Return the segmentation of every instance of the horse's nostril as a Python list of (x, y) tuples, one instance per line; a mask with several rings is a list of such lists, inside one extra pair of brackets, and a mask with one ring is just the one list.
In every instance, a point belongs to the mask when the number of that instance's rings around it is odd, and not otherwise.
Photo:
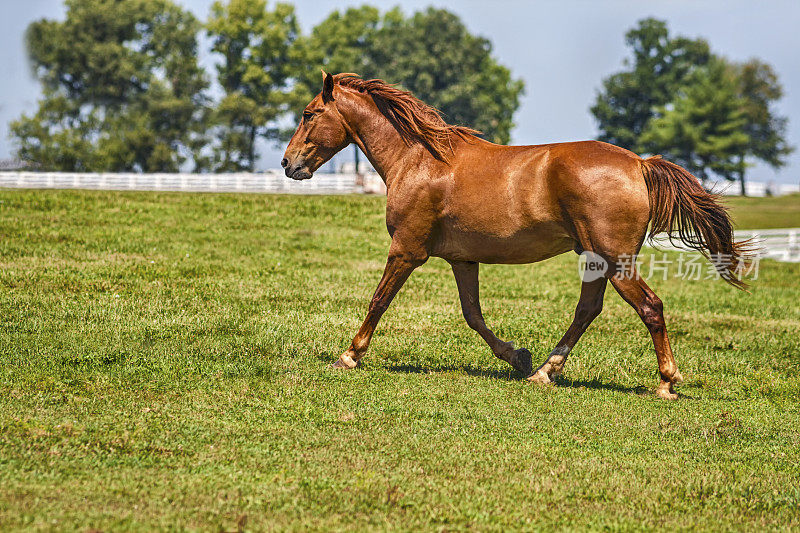
[(288, 165), (288, 159), (284, 158), (283, 158), (281, 162), (281, 166), (284, 168), (286, 168)]

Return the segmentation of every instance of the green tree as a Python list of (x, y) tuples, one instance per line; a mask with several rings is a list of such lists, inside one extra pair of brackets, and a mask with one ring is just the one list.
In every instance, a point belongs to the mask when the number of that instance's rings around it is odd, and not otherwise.
[(519, 98), (524, 88), (523, 81), (512, 79), (509, 69), (501, 65), (491, 56), (492, 45), (486, 38), (471, 35), (457, 16), (443, 9), (429, 8), (404, 20), (399, 11), (389, 12), (377, 34), (372, 52), (373, 62), (381, 67), (386, 77), (411, 91), (424, 101), (441, 110), (449, 121), (482, 130), (487, 139), (504, 144), (510, 142), (510, 132), (513, 127), (513, 115), (519, 105)]
[[(326, 19), (312, 29), (310, 35), (302, 37), (297, 43), (296, 49), (302, 65), (319, 65), (325, 70), (332, 73), (347, 72), (354, 72), (366, 78), (380, 78), (381, 74), (373, 61), (371, 52), (375, 45), (375, 35), (383, 20), (378, 9), (367, 4), (356, 8), (348, 8), (343, 14), (336, 10), (330, 13)], [(320, 81), (319, 72), (312, 68), (301, 71), (296, 88), (307, 101), (320, 91)], [(353, 150), (356, 172), (359, 167), (359, 149), (354, 145)], [(298, 107), (296, 114), (298, 119), (301, 109)]]
[(645, 151), (652, 153), (659, 152), (693, 172), (705, 182), (710, 176), (711, 172), (727, 179), (733, 179), (742, 169), (744, 163), (739, 156), (749, 146), (750, 138), (743, 130), (747, 123), (742, 96), (738, 95), (737, 77), (723, 60), (713, 60), (706, 67), (693, 73), (690, 80), (678, 91), (674, 102), (657, 110), (659, 116), (650, 121), (640, 140)]
[[(398, 7), (382, 15), (374, 7), (349, 8), (344, 14), (336, 11), (313, 29), (310, 36), (303, 40), (304, 55), (309, 64), (318, 64), (331, 72), (355, 72), (365, 78), (376, 77), (395, 83), (442, 111), (448, 121), (482, 130), (487, 139), (507, 144), (513, 125), (513, 115), (519, 105), (519, 98), (523, 91), (523, 81), (513, 79), (509, 70), (493, 59), (491, 43), (487, 39), (471, 35), (457, 16), (445, 10), (430, 8), (406, 18)], [(314, 94), (319, 90), (319, 73), (311, 70), (301, 81), (309, 93)]]
[(11, 133), (18, 146), (18, 157), (44, 169), (95, 171), (175, 171), (191, 159), (197, 164), (202, 160), (206, 79), (196, 60), (199, 25), (192, 15), (168, 0), (66, 0), (66, 18), (63, 22), (43, 19), (30, 24), (26, 33), (26, 44), (32, 66), (43, 87), (43, 97), (34, 116), (25, 115), (11, 124)]
[(206, 29), (213, 42), (212, 50), (221, 57), (217, 67), (217, 78), (225, 94), (214, 111), (215, 139), (213, 169), (221, 171), (244, 170), (253, 171), (256, 160), (255, 145), (257, 138), (278, 139), (281, 133), (275, 122), (289, 110), (302, 104), (297, 92), (290, 87), (291, 78), (296, 75), (300, 68), (294, 44), (300, 33), (293, 6), (279, 2), (273, 10), (268, 10), (266, 0), (231, 0), (226, 3), (218, 1), (213, 4)]
[(642, 20), (625, 35), (625, 42), (632, 50), (632, 59), (625, 59), (626, 69), (603, 80), (601, 91), (597, 94), (595, 103), (590, 109), (598, 124), (600, 131), (599, 139), (638, 152), (644, 151), (639, 138), (647, 128), (650, 121), (658, 115), (660, 109), (672, 102), (676, 93), (693, 71), (706, 65), (712, 57), (708, 45), (704, 40), (670, 36), (666, 22), (652, 18)]
[(757, 59), (752, 59), (744, 63), (731, 65), (737, 80), (737, 91), (742, 101), (745, 120), (743, 131), (749, 136), (749, 143), (739, 155), (740, 167), (738, 178), (740, 182), (742, 195), (746, 195), (745, 178), (746, 159), (758, 159), (777, 169), (786, 164), (786, 158), (793, 150), (786, 140), (787, 118), (780, 116), (774, 108), (774, 103), (782, 97), (783, 90), (776, 73), (770, 65)]
[[(375, 35), (384, 19), (377, 8), (367, 5), (354, 8), (349, 8), (343, 13), (335, 10), (324, 20), (312, 29), (310, 34), (298, 41), (298, 49), (301, 50), (303, 65), (318, 66), (331, 73), (354, 72), (366, 78), (374, 78), (379, 76), (380, 72), (373, 60), (372, 51), (375, 46)], [(309, 68), (301, 73), (298, 83), (305, 88), (307, 99), (320, 92), (320, 74), (318, 69)]]
[(632, 59), (625, 61), (626, 69), (605, 79), (591, 111), (596, 118), (600, 131), (599, 139), (628, 148), (636, 152), (664, 153), (684, 164), (706, 180), (710, 172), (731, 180), (738, 179), (745, 194), (745, 170), (752, 160), (759, 159), (777, 168), (785, 164), (785, 158), (793, 150), (785, 140), (787, 119), (777, 114), (773, 105), (783, 94), (776, 72), (769, 65), (755, 59), (738, 65), (714, 55), (704, 40), (670, 36), (665, 22), (650, 18), (641, 21), (626, 34), (626, 44), (632, 49)]

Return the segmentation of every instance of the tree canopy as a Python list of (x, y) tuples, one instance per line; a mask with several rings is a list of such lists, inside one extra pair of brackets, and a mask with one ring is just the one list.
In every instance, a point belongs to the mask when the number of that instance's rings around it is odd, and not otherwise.
[(671, 37), (665, 22), (651, 18), (641, 20), (637, 26), (626, 33), (625, 40), (632, 53), (632, 59), (626, 59), (624, 63), (627, 68), (603, 80), (602, 87), (591, 110), (600, 127), (599, 139), (637, 152), (643, 151), (640, 139), (650, 120), (657, 116), (658, 110), (669, 104), (687, 76), (710, 61), (711, 55), (708, 44), (703, 40)]
[(210, 125), (215, 129), (214, 156), (210, 168), (220, 171), (254, 170), (256, 158), (256, 138), (279, 139), (279, 131), (274, 123), (284, 114), (302, 105), (291, 86), (292, 77), (301, 68), (293, 48), (300, 32), (293, 5), (278, 3), (272, 11), (268, 9), (266, 0), (230, 0), (227, 4), (217, 0), (212, 6), (210, 17), (205, 27), (212, 40), (212, 51), (220, 58), (217, 67), (217, 80), (225, 93), (213, 113)]
[(749, 137), (743, 130), (747, 123), (742, 98), (738, 93), (735, 76), (723, 61), (715, 60), (706, 68), (693, 73), (692, 80), (681, 87), (671, 103), (658, 109), (658, 116), (650, 120), (640, 139), (640, 145), (649, 153), (661, 152), (670, 159), (695, 172), (704, 181), (709, 178), (709, 172), (733, 180), (741, 170), (742, 161), (737, 157), (747, 149)]
[(18, 154), (21, 159), (33, 162), (43, 169), (109, 171), (177, 171), (186, 160), (192, 160), (204, 144), (205, 73), (197, 64), (197, 37), (200, 27), (194, 16), (167, 0), (142, 0), (121, 2), (113, 0), (66, 0), (67, 13), (65, 21), (41, 20), (31, 23), (26, 33), (26, 43), (33, 69), (43, 86), (43, 97), (34, 116), (24, 115), (10, 126), (19, 146)]
[(752, 59), (743, 63), (729, 65), (734, 70), (737, 86), (737, 94), (742, 100), (742, 106), (745, 122), (743, 128), (749, 139), (747, 146), (741, 153), (740, 180), (742, 186), (741, 195), (745, 194), (744, 184), (745, 158), (757, 159), (767, 163), (774, 168), (780, 168), (786, 164), (786, 158), (793, 150), (786, 138), (788, 119), (778, 114), (774, 107), (775, 103), (783, 97), (783, 90), (776, 73), (770, 65), (757, 59)]
[[(490, 140), (507, 143), (523, 85), (492, 57), (490, 41), (471, 34), (455, 14), (431, 8), (407, 17), (397, 8), (382, 14), (371, 5), (334, 12), (303, 37), (292, 4), (268, 4), (268, 0), (216, 0), (204, 25), (171, 0), (66, 0), (66, 21), (40, 20), (30, 24), (25, 39), (33, 68), (44, 88), (37, 112), (17, 119), (10, 127), (21, 158), (43, 169), (98, 171), (174, 171), (189, 165), (200, 171), (254, 170), (257, 140), (277, 141), (286, 137), (291, 118), (319, 89), (319, 67), (335, 72), (355, 72), (401, 85), (443, 111), (449, 121), (481, 129)], [(198, 61), (198, 39), (202, 31), (209, 40), (217, 82), (212, 88)]]
[(642, 20), (625, 35), (633, 56), (625, 61), (625, 69), (604, 79), (591, 110), (600, 128), (599, 139), (642, 153), (660, 153), (672, 158), (705, 180), (713, 175), (732, 180), (739, 178), (744, 195), (745, 170), (752, 160), (761, 160), (777, 168), (785, 164), (785, 159), (792, 149), (786, 141), (786, 119), (777, 114), (773, 104), (783, 95), (776, 73), (769, 65), (757, 60), (736, 64), (714, 54), (704, 40), (671, 36), (664, 21), (650, 18)]
[[(472, 34), (454, 13), (433, 7), (407, 16), (399, 7), (383, 12), (369, 5), (333, 12), (303, 36), (293, 5), (262, 0), (215, 0), (204, 25), (172, 0), (66, 0), (66, 18), (62, 21), (44, 19), (33, 22), (26, 31), (26, 45), (33, 71), (43, 86), (43, 95), (34, 114), (24, 114), (10, 125), (19, 158), (45, 170), (92, 171), (174, 171), (191, 167), (199, 171), (254, 170), (259, 138), (277, 143), (288, 135), (291, 119), (319, 89), (319, 67), (331, 72), (354, 72), (366, 78), (380, 78), (404, 88), (442, 111), (447, 121), (480, 129), (488, 140), (507, 144), (524, 85), (492, 56), (490, 41)], [(714, 54), (705, 40), (671, 35), (665, 22), (651, 18), (641, 21), (624, 36), (631, 53), (622, 70), (604, 79), (591, 110), (599, 125), (601, 139), (641, 153), (664, 153), (705, 179), (714, 175), (744, 181), (746, 167), (758, 159), (778, 169), (792, 150), (786, 140), (787, 119), (774, 108), (784, 91), (772, 66), (756, 59), (737, 64)], [(217, 81), (212, 87), (198, 59), (199, 36), (207, 36)]]
[[(354, 72), (366, 78), (380, 78), (410, 91), (427, 103), (439, 109), (449, 122), (472, 127), (482, 131), (487, 139), (501, 143), (509, 142), (515, 112), (524, 87), (522, 81), (513, 79), (509, 70), (493, 59), (491, 43), (485, 38), (472, 35), (457, 16), (447, 10), (431, 8), (406, 17), (398, 7), (383, 14), (370, 5), (335, 12), (314, 28), (305, 41), (308, 62), (321, 65), (333, 72)], [(302, 79), (309, 92), (316, 93), (319, 85), (318, 73), (310, 72)]]

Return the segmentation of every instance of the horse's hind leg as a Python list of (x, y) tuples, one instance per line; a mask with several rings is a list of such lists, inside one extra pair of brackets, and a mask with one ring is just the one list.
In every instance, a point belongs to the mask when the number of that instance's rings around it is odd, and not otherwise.
[(622, 297), (626, 301), (635, 309), (651, 334), (657, 358), (661, 380), (656, 393), (658, 397), (665, 399), (676, 399), (677, 395), (673, 388), (673, 384), (682, 382), (682, 377), (677, 367), (667, 336), (662, 302), (640, 277), (634, 267), (628, 271), (618, 272), (611, 280), (615, 288)]
[(604, 293), (608, 278), (602, 278), (590, 281), (583, 281), (580, 296), (572, 323), (567, 331), (546, 360), (529, 379), (539, 383), (549, 383), (553, 377), (562, 371), (569, 353), (592, 322), (602, 311)]
[(532, 370), (531, 353), (523, 348), (515, 350), (512, 343), (503, 341), (496, 337), (486, 325), (481, 311), (479, 299), (478, 263), (472, 262), (452, 261), (451, 266), (456, 280), (463, 314), (467, 324), (481, 336), (490, 347), (495, 356), (507, 362), (526, 377), (530, 375)]

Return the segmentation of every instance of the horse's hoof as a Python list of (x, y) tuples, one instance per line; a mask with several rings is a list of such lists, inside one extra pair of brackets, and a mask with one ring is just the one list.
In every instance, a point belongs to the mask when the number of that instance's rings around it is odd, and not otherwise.
[(666, 400), (677, 400), (678, 396), (672, 388), (671, 383), (667, 382), (662, 382), (659, 386), (656, 392), (656, 397)]
[(331, 369), (338, 369), (347, 370), (355, 368), (359, 364), (347, 355), (343, 355), (331, 365)]
[(523, 374), (523, 376), (527, 377), (531, 375), (533, 370), (532, 367), (532, 355), (526, 348), (519, 348), (521, 349), (514, 350), (512, 358), (510, 362), (513, 368)]
[(527, 378), (528, 381), (542, 385), (550, 384), (552, 381), (546, 372), (544, 372), (541, 368)]

